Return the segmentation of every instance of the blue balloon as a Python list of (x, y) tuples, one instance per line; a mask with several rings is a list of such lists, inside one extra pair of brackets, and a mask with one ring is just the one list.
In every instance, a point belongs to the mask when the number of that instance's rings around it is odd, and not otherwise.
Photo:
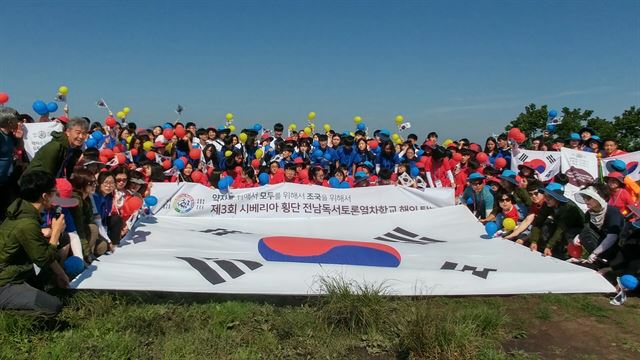
[(548, 112), (548, 116), (551, 118), (553, 118), (557, 117), (558, 113), (557, 110), (556, 110), (553, 109)]
[(340, 188), (350, 188), (350, 184), (346, 181), (344, 181), (340, 183)]
[(363, 131), (367, 128), (366, 127), (365, 123), (364, 123), (360, 122), (362, 123), (357, 124), (357, 130)]
[(218, 189), (220, 190), (224, 190), (228, 189), (229, 185), (226, 179), (226, 176), (225, 178), (221, 178), (218, 183)]
[(557, 125), (553, 124), (547, 124), (546, 129), (550, 132), (554, 132), (556, 131)]
[(261, 185), (265, 185), (269, 184), (270, 178), (268, 174), (266, 173), (260, 173), (258, 177), (259, 183)]
[(324, 157), (325, 160), (330, 161), (332, 160), (332, 157), (330, 153), (328, 152), (326, 152), (323, 157)]
[(83, 272), (85, 265), (84, 260), (77, 256), (70, 256), (65, 260), (64, 265), (64, 269), (67, 274), (71, 277), (75, 277)]
[(339, 179), (335, 177), (331, 177), (328, 181), (330, 187), (334, 188), (338, 188), (340, 185), (340, 181)]
[(234, 181), (234, 179), (230, 176), (225, 176), (227, 177), (223, 178), (226, 182), (228, 187), (232, 185)]
[(97, 143), (94, 138), (90, 137), (89, 137), (85, 143), (86, 147), (89, 148), (95, 148), (97, 147)]
[(253, 127), (253, 129), (256, 131), (260, 131), (262, 129), (262, 125), (257, 123), (257, 125), (256, 123)]
[(144, 203), (149, 207), (151, 207), (157, 205), (158, 201), (158, 198), (154, 196), (148, 196), (144, 198)]
[(92, 138), (96, 140), (96, 142), (99, 142), (103, 140), (104, 138), (104, 134), (100, 131), (94, 131), (91, 135)]
[(419, 169), (416, 167), (411, 167), (410, 171), (410, 175), (413, 177), (417, 177), (419, 174)]
[(489, 237), (493, 237), (498, 230), (498, 226), (495, 221), (494, 223), (493, 221), (485, 224), (485, 230), (487, 234)]
[(51, 102), (47, 104), (47, 109), (49, 113), (52, 113), (58, 110), (58, 104), (55, 102)]
[(312, 153), (313, 157), (313, 158), (317, 159), (318, 158), (322, 158), (323, 156), (323, 154), (321, 150), (317, 149), (315, 151), (314, 149), (313, 155)]
[(635, 276), (631, 275), (623, 275), (620, 279), (620, 283), (625, 289), (630, 290), (634, 290), (638, 285), (638, 280)]
[(348, 131), (344, 131), (342, 135), (344, 136), (342, 137), (345, 137), (350, 136), (350, 132)]
[(47, 104), (45, 103), (41, 100), (37, 100), (33, 103), (32, 107), (35, 112), (40, 115), (44, 115), (48, 113), (48, 111)]
[(184, 169), (185, 165), (186, 165), (182, 159), (176, 159), (173, 164), (176, 169), (180, 170)]
[(314, 140), (312, 143), (312, 145), (314, 148), (318, 148), (320, 145), (318, 140)]
[(173, 127), (170, 123), (166, 123), (161, 127), (164, 129), (172, 129)]

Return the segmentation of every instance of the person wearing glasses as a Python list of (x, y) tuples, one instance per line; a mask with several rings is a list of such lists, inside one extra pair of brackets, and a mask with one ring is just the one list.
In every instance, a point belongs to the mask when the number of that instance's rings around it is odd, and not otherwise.
[(519, 244), (524, 244), (528, 246), (531, 244), (525, 244), (526, 238), (531, 230), (531, 226), (536, 216), (545, 203), (544, 195), (539, 188), (543, 187), (543, 183), (535, 179), (531, 179), (527, 185), (527, 191), (532, 202), (528, 209), (526, 217), (522, 221), (512, 232), (504, 238), (508, 240), (514, 241)]
[(543, 194), (545, 203), (533, 220), (531, 233), (528, 239), (531, 251), (538, 251), (542, 248), (544, 256), (552, 256), (561, 259), (566, 259), (566, 246), (575, 236), (581, 232), (584, 224), (584, 216), (581, 211), (574, 202), (564, 196), (564, 191), (563, 186), (557, 183), (551, 183), (540, 190)]
[(486, 177), (476, 172), (470, 174), (467, 180), (469, 184), (465, 189), (462, 196), (463, 203), (466, 204), (476, 217), (481, 220), (486, 218), (491, 212), (494, 206), (494, 197), (489, 186), (485, 185), (485, 181)]
[(92, 194), (94, 207), (93, 211), (94, 217), (94, 221), (98, 230), (98, 241), (102, 242), (106, 241), (109, 251), (114, 252), (121, 239), (121, 234), (123, 226), (122, 217), (113, 212), (113, 194), (116, 188), (115, 176), (112, 172), (106, 171), (99, 174), (97, 182), (96, 191)]
[(93, 214), (92, 195), (96, 190), (97, 181), (91, 170), (84, 168), (80, 168), (75, 170), (70, 180), (73, 188), (73, 198), (78, 199), (79, 205), (71, 209), (71, 212), (78, 236), (82, 245), (83, 256), (86, 263), (90, 263), (98, 257), (107, 251), (106, 243), (96, 244), (98, 236), (97, 228), (93, 221)]
[[(62, 304), (59, 299), (37, 288), (43, 277), (53, 274), (54, 280), (59, 288), (68, 288), (69, 279), (61, 266), (56, 260), (56, 248), (66, 225), (63, 214), (51, 220), (51, 234), (48, 242), (41, 231), (41, 218), (40, 213), (51, 208), (57, 199), (56, 181), (52, 175), (44, 171), (34, 170), (22, 177), (19, 198), (12, 203), (7, 210), (7, 217), (0, 227), (0, 309), (26, 310), (49, 316), (54, 316), (60, 312)], [(36, 277), (33, 264), (41, 268), (40, 273)]]

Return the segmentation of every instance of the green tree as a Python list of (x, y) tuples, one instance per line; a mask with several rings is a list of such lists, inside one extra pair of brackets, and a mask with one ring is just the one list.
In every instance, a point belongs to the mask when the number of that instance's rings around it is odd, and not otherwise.
[(546, 125), (548, 118), (548, 112), (546, 104), (539, 108), (533, 103), (525, 107), (525, 111), (519, 114), (517, 118), (509, 123), (505, 128), (506, 131), (514, 127), (518, 128), (522, 131), (529, 137), (536, 136), (542, 133), (543, 130), (546, 129)]
[(622, 115), (614, 117), (614, 125), (616, 132), (616, 137), (619, 142), (619, 147), (627, 151), (636, 151), (640, 150), (640, 108), (636, 108), (635, 106), (631, 106), (630, 108), (624, 111)]
[(613, 122), (598, 117), (587, 120), (587, 126), (595, 131), (595, 132), (601, 139), (613, 137), (617, 137), (617, 131), (615, 126)]
[(558, 137), (568, 138), (572, 132), (578, 132), (583, 126), (587, 124), (593, 112), (592, 110), (585, 110), (583, 111), (579, 108), (575, 109), (571, 109), (564, 107), (561, 112), (563, 117), (562, 123), (558, 124), (557, 128), (555, 132)]

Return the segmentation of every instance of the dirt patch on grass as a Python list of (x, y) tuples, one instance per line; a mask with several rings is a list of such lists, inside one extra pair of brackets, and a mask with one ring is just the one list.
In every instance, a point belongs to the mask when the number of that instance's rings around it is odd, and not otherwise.
[(594, 318), (579, 318), (570, 320), (542, 322), (532, 329), (528, 329), (527, 334), (521, 334), (518, 338), (509, 340), (503, 343), (503, 350), (508, 353), (525, 353), (545, 359), (627, 359), (640, 358), (640, 348), (629, 334), (618, 327), (612, 322), (599, 322)]

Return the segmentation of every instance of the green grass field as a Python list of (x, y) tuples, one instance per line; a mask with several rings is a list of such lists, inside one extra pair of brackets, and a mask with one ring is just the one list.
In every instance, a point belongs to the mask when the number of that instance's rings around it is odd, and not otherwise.
[(386, 297), (382, 288), (364, 287), (354, 291), (339, 282), (325, 283), (329, 296), (308, 298), (296, 303), (278, 304), (255, 301), (222, 300), (163, 297), (151, 294), (140, 295), (88, 292), (76, 292), (65, 297), (66, 308), (56, 321), (13, 312), (0, 312), (0, 359), (333, 359), (569, 359), (625, 359), (640, 358), (640, 303), (634, 297), (623, 307), (610, 306), (606, 297), (598, 295), (557, 295), (490, 297), (436, 297), (416, 299)]

